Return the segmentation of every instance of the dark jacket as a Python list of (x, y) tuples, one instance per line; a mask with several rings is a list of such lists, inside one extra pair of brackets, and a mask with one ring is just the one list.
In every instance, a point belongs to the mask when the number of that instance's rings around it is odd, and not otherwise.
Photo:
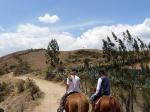
[(110, 82), (108, 77), (106, 76), (101, 76), (102, 81), (101, 86), (99, 93), (102, 95), (110, 95)]

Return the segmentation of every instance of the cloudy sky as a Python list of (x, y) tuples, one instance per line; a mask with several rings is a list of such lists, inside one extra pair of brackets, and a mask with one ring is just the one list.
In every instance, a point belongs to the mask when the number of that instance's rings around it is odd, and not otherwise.
[(150, 6), (149, 8), (150, 0), (0, 0), (0, 56), (17, 51), (23, 50), (31, 48), (46, 48), (50, 40), (54, 38), (58, 41), (61, 50), (70, 50), (86, 48), (90, 49), (100, 49), (102, 46), (102, 39), (108, 36), (112, 37), (111, 36), (111, 32), (115, 32), (118, 35), (122, 34), (122, 32), (128, 29), (134, 36), (138, 36), (142, 38), (146, 43), (150, 42)]

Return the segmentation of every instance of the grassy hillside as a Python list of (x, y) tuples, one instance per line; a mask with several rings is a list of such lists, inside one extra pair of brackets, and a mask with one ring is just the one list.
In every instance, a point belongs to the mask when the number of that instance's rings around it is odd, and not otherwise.
[[(29, 66), (31, 70), (36, 70), (45, 71), (48, 66), (46, 63), (46, 59), (45, 54), (46, 53), (45, 49), (29, 49), (31, 50), (22, 51), (14, 53), (4, 56), (0, 58), (0, 67), (4, 69), (8, 72), (12, 71), (19, 65), (20, 61), (21, 61)], [(61, 61), (62, 61), (65, 66), (66, 67), (70, 67), (78, 65), (79, 66), (84, 64), (84, 59), (87, 58), (88, 58), (91, 65), (95, 65), (101, 63), (102, 63), (103, 59), (101, 52), (102, 51), (97, 50), (87, 49), (88, 50), (84, 50), (80, 49), (82, 50), (68, 51), (61, 51), (59, 56)]]

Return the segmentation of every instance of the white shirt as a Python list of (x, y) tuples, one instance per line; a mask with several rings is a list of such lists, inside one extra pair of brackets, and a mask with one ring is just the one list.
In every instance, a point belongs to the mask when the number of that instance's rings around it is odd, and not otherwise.
[(95, 95), (96, 93), (97, 95), (101, 87), (102, 79), (103, 78), (99, 78), (98, 81), (96, 91)]
[(70, 80), (68, 77), (67, 79), (67, 83), (69, 86), (68, 91), (67, 89), (67, 93), (74, 92), (75, 91), (79, 92), (81, 90), (79, 89), (80, 83), (80, 78), (79, 77), (75, 75), (76, 76), (71, 75)]

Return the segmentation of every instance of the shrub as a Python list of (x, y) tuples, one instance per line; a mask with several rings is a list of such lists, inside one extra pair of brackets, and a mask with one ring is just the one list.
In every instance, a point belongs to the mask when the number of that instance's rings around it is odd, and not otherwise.
[(5, 74), (5, 72), (1, 67), (0, 70), (0, 76)]
[(52, 71), (56, 70), (55, 69), (54, 67), (50, 66), (49, 66), (45, 72), (45, 78), (46, 80), (50, 80), (54, 78), (55, 76), (55, 75)]
[(0, 82), (0, 102), (4, 100), (5, 92), (7, 90), (7, 86), (9, 86), (4, 82)]
[(45, 78), (46, 80), (50, 80), (54, 78), (55, 76), (56, 75), (51, 72), (46, 72)]
[(28, 89), (30, 93), (33, 100), (35, 99), (34, 96), (34, 94), (36, 94), (40, 92), (40, 90), (38, 86), (36, 85), (34, 81), (28, 78), (25, 82), (25, 88)]
[(23, 80), (18, 80), (16, 84), (18, 94), (19, 93), (20, 93), (24, 91), (25, 90), (24, 83), (25, 85), (25, 81)]
[(143, 111), (145, 112), (149, 112), (150, 102), (149, 98), (150, 100), (150, 89), (148, 88), (143, 88), (142, 95), (144, 99), (144, 102), (143, 107), (144, 105)]
[(0, 102), (4, 101), (4, 97), (3, 94), (0, 93)]
[(0, 112), (4, 112), (5, 111), (1, 108), (0, 107)]
[(17, 67), (14, 63), (13, 65), (10, 65), (9, 68), (10, 69), (12, 70), (16, 68)]
[(1, 81), (0, 84), (0, 92), (7, 90), (7, 86), (8, 86), (5, 82)]
[(29, 73), (31, 70), (29, 65), (28, 64), (28, 63), (22, 61), (21, 60), (19, 64), (14, 71), (14, 75), (19, 76), (17, 75), (25, 74)]

